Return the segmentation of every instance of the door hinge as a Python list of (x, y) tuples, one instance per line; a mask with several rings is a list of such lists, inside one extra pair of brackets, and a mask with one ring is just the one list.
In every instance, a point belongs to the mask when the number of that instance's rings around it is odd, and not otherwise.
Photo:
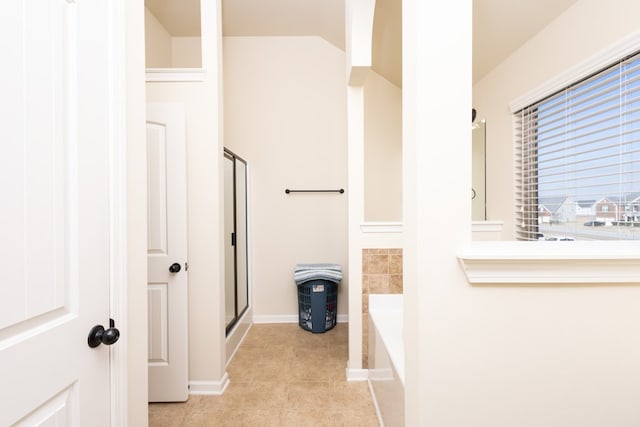
[(234, 246), (236, 245), (236, 233), (234, 232), (232, 233), (231, 234), (231, 245)]

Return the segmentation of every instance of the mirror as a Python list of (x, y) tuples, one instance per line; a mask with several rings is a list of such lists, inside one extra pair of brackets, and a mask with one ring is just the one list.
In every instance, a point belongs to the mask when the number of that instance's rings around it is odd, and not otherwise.
[(472, 221), (482, 221), (486, 220), (486, 130), (486, 125), (485, 120), (475, 120), (472, 124), (472, 189), (471, 193), (472, 199)]

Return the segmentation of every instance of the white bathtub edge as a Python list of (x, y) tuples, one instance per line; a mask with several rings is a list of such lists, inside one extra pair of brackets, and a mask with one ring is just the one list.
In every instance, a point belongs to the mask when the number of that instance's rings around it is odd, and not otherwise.
[(372, 321), (382, 340), (394, 368), (403, 386), (405, 383), (404, 354), (403, 325), (403, 294), (369, 294), (369, 314)]

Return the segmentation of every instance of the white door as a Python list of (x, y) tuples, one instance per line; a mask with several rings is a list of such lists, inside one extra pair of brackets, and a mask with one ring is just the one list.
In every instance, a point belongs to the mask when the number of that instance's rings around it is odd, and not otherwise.
[(185, 401), (188, 397), (188, 321), (187, 240), (185, 114), (180, 104), (148, 103), (147, 108), (148, 199), (148, 292), (149, 340), (148, 346), (149, 362), (149, 402)]
[(0, 17), (0, 43), (3, 57), (0, 84), (0, 115), (1, 131), (0, 182), (3, 188), (0, 203), (0, 267), (3, 271), (0, 295), (0, 425), (105, 426), (110, 425), (110, 347), (101, 344), (94, 348), (88, 346), (88, 333), (94, 325), (109, 326), (113, 254), (110, 243), (114, 188), (113, 150), (121, 144), (114, 129), (119, 104), (114, 83), (117, 78), (113, 52), (115, 2), (76, 0), (29, 0), (3, 2)]

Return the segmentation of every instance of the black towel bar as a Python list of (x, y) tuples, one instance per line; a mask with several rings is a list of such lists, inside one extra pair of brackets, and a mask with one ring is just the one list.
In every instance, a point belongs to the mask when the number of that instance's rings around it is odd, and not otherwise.
[(345, 190), (341, 188), (342, 189), (332, 190), (295, 190), (285, 189), (285, 193), (287, 194), (294, 193), (315, 193), (334, 192), (339, 193), (341, 194), (345, 192)]

